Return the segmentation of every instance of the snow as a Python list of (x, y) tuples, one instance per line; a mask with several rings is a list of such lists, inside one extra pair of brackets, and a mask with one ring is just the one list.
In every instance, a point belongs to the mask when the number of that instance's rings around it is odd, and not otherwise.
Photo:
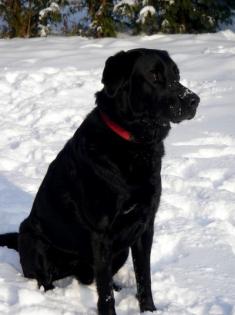
[(115, 12), (119, 7), (124, 5), (133, 6), (137, 4), (137, 1), (135, 0), (120, 0), (113, 2), (116, 3), (113, 10)]
[[(155, 223), (155, 232), (151, 262), (152, 268), (152, 286), (155, 303), (159, 310), (156, 315), (235, 315), (235, 122), (235, 33), (228, 30), (214, 34), (192, 35), (161, 35), (92, 40), (76, 37), (54, 37), (31, 39), (0, 40), (0, 80), (1, 102), (0, 127), (1, 131), (0, 148), (0, 233), (17, 231), (20, 223), (28, 214), (35, 194), (49, 164), (67, 140), (71, 136), (87, 114), (94, 106), (94, 93), (102, 87), (100, 80), (106, 58), (118, 51), (139, 47), (167, 49), (181, 70), (181, 82), (200, 95), (201, 101), (196, 118), (174, 126), (166, 142), (166, 155), (164, 159), (162, 172), (163, 190), (161, 205)], [(67, 315), (96, 314), (96, 303), (97, 297), (95, 285), (82, 286), (72, 277), (56, 282), (54, 291), (45, 292), (37, 288), (36, 281), (23, 278), (18, 254), (13, 250), (0, 247), (0, 314), (35, 315)], [(138, 304), (135, 298), (136, 290), (131, 258), (115, 279), (124, 286), (123, 290), (115, 294), (117, 315), (138, 315)]]
[(60, 10), (60, 8), (58, 4), (54, 2), (53, 2), (49, 4), (51, 5), (50, 6), (46, 8), (41, 10), (39, 13), (40, 20), (44, 18), (47, 14), (48, 16), (48, 13), (52, 13), (59, 12)]
[(138, 18), (137, 22), (140, 23), (144, 24), (146, 20), (147, 17), (156, 15), (156, 11), (154, 7), (149, 5), (144, 7), (141, 10), (139, 14), (139, 18)]

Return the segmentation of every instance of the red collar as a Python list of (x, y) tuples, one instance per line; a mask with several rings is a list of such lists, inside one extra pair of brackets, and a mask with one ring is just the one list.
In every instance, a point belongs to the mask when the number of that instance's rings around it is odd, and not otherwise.
[(127, 141), (132, 141), (133, 138), (130, 132), (124, 129), (119, 125), (110, 119), (105, 113), (101, 112), (100, 113), (101, 117), (105, 124), (114, 132), (119, 136)]

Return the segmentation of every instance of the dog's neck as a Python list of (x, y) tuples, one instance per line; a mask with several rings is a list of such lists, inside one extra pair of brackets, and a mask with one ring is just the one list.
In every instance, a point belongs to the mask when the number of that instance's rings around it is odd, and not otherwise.
[[(138, 133), (137, 130), (133, 133), (125, 129), (119, 124), (117, 123), (113, 120), (105, 113), (99, 110), (99, 114), (103, 123), (114, 133), (121, 138), (128, 142), (130, 142), (140, 144), (144, 144), (155, 142), (161, 142), (166, 136), (170, 128), (168, 125), (161, 125), (161, 128), (158, 127), (152, 128), (151, 133), (150, 132), (147, 134), (143, 135), (142, 132)], [(140, 126), (136, 129), (142, 129)]]
[[(117, 101), (111, 98), (109, 98), (102, 90), (96, 93), (96, 101), (98, 109), (99, 115), (103, 124), (104, 124), (121, 138), (129, 142), (139, 144), (158, 143), (162, 141), (167, 135), (170, 129), (170, 124), (164, 122), (161, 118), (157, 118), (143, 117), (143, 116), (133, 119), (133, 115), (130, 111), (125, 113), (122, 109), (122, 120), (119, 113), (120, 109), (121, 100)], [(128, 108), (127, 103), (124, 107)]]
[(127, 141), (132, 141), (134, 140), (133, 136), (130, 132), (123, 128), (118, 124), (116, 123), (112, 120), (110, 118), (108, 115), (101, 111), (100, 110), (100, 115), (103, 121), (107, 126), (108, 127), (115, 133), (120, 137)]

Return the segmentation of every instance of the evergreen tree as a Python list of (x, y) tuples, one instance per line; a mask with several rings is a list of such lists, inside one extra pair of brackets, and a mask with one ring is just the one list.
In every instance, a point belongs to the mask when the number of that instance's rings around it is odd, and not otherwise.
[(52, 23), (60, 21), (61, 17), (60, 12), (60, 8), (58, 4), (54, 2), (51, 2), (49, 6), (39, 11), (39, 23), (37, 26), (38, 30), (39, 28), (40, 36), (47, 36), (50, 30), (50, 24), (48, 23)]
[(56, 24), (58, 29), (67, 34), (77, 34), (87, 36), (99, 37), (116, 36), (116, 32), (127, 32), (132, 35), (141, 33), (152, 34), (159, 32), (168, 33), (188, 33), (211, 32), (216, 31), (221, 23), (231, 23), (231, 18), (235, 11), (235, 0), (0, 0), (0, 20), (5, 20), (4, 29), (8, 28), (8, 36), (13, 37), (28, 37), (41, 35), (45, 35), (49, 32), (50, 25)]
[(64, 4), (67, 2), (64, 0), (59, 0), (55, 1), (47, 0), (1, 0), (0, 5), (0, 14), (5, 22), (7, 23), (9, 29), (8, 33), (9, 37), (26, 37), (37, 36), (39, 33), (40, 26), (46, 26), (48, 21), (58, 21), (60, 17), (59, 4)]
[(235, 5), (235, 0), (135, 0), (129, 1), (122, 0), (120, 1), (116, 1), (116, 12), (120, 13), (117, 17), (121, 22), (126, 21), (134, 33), (138, 33), (143, 32), (147, 34), (152, 34), (157, 32), (170, 33), (185, 33), (208, 32), (212, 32), (216, 30), (221, 22), (227, 23), (231, 23), (231, 17), (234, 13)]
[(159, 1), (144, 0), (143, 2), (142, 0), (142, 5), (140, 6), (140, 10), (137, 21), (137, 28), (139, 31), (149, 35), (153, 34), (159, 31), (159, 24), (157, 12), (159, 6), (155, 3)]
[(218, 27), (220, 22), (229, 23), (232, 14), (232, 10), (235, 9), (235, 1), (231, 0), (187, 0), (178, 0), (176, 1), (172, 0), (170, 1), (166, 1), (161, 3), (161, 9), (164, 13), (161, 19), (161, 31), (165, 32), (180, 33), (212, 32), (216, 31)]
[(136, 26), (136, 22), (138, 18), (138, 14), (140, 10), (141, 6), (141, 1), (139, 0), (127, 1), (129, 2), (117, 0), (114, 3), (113, 16), (114, 14), (115, 23), (117, 30), (121, 32), (127, 32), (133, 34), (137, 32)]
[(113, 18), (112, 14), (113, 10), (113, 1), (111, 0), (103, 0), (99, 1), (89, 0), (87, 1), (88, 7), (88, 11), (91, 17), (90, 34), (95, 37), (115, 37), (116, 35), (115, 27)]

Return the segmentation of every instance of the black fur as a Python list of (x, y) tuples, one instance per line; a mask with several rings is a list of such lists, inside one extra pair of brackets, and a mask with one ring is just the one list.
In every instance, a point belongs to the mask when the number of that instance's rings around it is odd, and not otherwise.
[[(98, 311), (100, 315), (115, 315), (112, 277), (125, 263), (131, 248), (137, 284), (137, 295), (141, 311), (155, 311), (151, 290), (150, 259), (155, 215), (158, 208), (161, 194), (161, 162), (164, 151), (163, 141), (170, 129), (170, 122), (177, 122), (194, 117), (199, 100), (198, 96), (180, 84), (178, 68), (166, 51), (142, 49), (136, 49), (125, 52), (121, 52), (109, 58), (106, 63), (102, 81), (105, 87), (96, 94), (97, 106), (87, 117), (50, 166), (36, 196), (30, 215), (21, 223), (19, 234), (0, 236), (0, 244), (18, 249), (23, 270), (25, 276), (37, 279), (39, 286), (43, 285), (46, 290), (53, 288), (53, 281), (72, 274), (82, 283), (89, 284), (96, 280), (98, 295)], [(111, 130), (101, 118), (100, 112), (104, 112), (109, 118), (130, 132), (133, 137), (133, 141), (126, 141)]]

